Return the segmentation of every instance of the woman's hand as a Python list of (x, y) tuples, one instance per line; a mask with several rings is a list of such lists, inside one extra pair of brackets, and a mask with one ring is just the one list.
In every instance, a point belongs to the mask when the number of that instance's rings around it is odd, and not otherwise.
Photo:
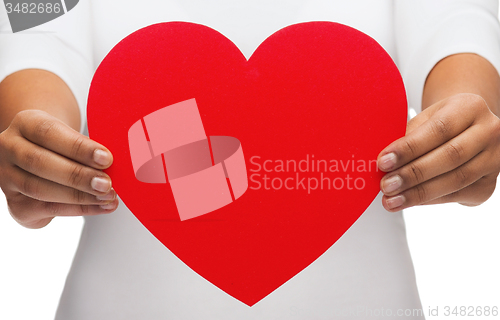
[(43, 111), (35, 110), (26, 110), (18, 113), (7, 129), (0, 133), (0, 186), (5, 194), (11, 215), (20, 224), (29, 228), (40, 228), (45, 226), (56, 216), (96, 215), (114, 211), (119, 203), (112, 188), (110, 177), (101, 171), (109, 167), (113, 161), (111, 153), (103, 146), (74, 130), (56, 118)]
[(455, 202), (470, 206), (478, 205), (484, 202), (492, 195), (500, 169), (500, 119), (490, 111), (485, 100), (476, 94), (457, 94), (431, 105), (414, 118), (408, 122), (406, 135), (392, 143), (379, 154), (378, 161), (379, 168), (387, 173), (381, 181), (381, 189), (384, 194), (382, 202), (385, 208), (393, 212), (416, 205)]

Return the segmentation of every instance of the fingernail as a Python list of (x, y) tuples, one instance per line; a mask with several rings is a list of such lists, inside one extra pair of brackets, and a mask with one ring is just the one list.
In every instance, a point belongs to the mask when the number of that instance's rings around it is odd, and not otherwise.
[(402, 185), (402, 179), (399, 175), (395, 175), (391, 177), (384, 180), (382, 184), (382, 191), (385, 193), (391, 193), (399, 189)]
[(111, 164), (112, 158), (112, 157), (110, 153), (103, 150), (97, 149), (94, 152), (93, 157), (94, 161), (98, 164), (102, 166), (106, 166)]
[(105, 210), (111, 210), (116, 208), (117, 206), (117, 205), (116, 201), (113, 202), (105, 205), (101, 205), (100, 207)]
[(116, 197), (116, 193), (113, 191), (112, 191), (107, 194), (103, 195), (100, 195), (96, 196), (97, 200), (102, 201), (107, 201), (114, 200)]
[(111, 182), (107, 179), (99, 177), (94, 177), (91, 181), (91, 187), (95, 190), (99, 192), (106, 192), (110, 191), (111, 187)]
[(380, 161), (379, 168), (383, 170), (389, 170), (393, 168), (396, 164), (396, 154), (391, 152), (391, 153), (385, 155), (380, 158)]
[(405, 197), (403, 195), (399, 195), (394, 197), (393, 197), (386, 200), (387, 206), (389, 209), (393, 209), (399, 207), (403, 205), (405, 201)]

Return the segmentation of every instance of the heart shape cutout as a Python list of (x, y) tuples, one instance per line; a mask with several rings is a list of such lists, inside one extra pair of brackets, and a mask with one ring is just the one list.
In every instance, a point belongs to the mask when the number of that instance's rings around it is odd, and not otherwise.
[[(183, 22), (171, 22), (152, 25), (134, 32), (115, 46), (100, 64), (92, 81), (88, 103), (88, 125), (90, 137), (108, 147), (114, 156), (115, 162), (106, 172), (111, 176), (115, 190), (126, 205), (148, 230), (190, 268), (219, 288), (247, 305), (252, 306), (312, 263), (338, 240), (362, 214), (378, 194), (382, 172), (377, 171), (375, 159), (382, 148), (405, 134), (407, 106), (403, 81), (392, 59), (374, 39), (352, 28), (332, 22), (309, 22), (289, 26), (274, 33), (259, 46), (248, 61), (234, 44), (217, 31), (202, 25)], [(248, 178), (248, 188), (240, 198), (215, 210), (181, 222), (170, 183), (149, 183), (139, 181), (135, 175), (128, 142), (128, 130), (138, 121), (158, 110), (194, 98), (207, 135), (234, 137), (241, 142)]]

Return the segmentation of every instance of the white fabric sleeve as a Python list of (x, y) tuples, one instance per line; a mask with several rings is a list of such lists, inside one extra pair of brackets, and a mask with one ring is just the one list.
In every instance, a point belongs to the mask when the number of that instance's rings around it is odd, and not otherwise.
[(16, 33), (12, 33), (5, 6), (0, 5), (0, 82), (9, 75), (19, 70), (31, 68), (42, 69), (52, 72), (61, 78), (71, 89), (77, 101), (80, 110), (81, 120), (81, 131), (83, 132), (85, 125), (87, 97), (93, 70), (91, 40), (89, 0), (81, 0), (72, 10), (57, 18), (40, 26)]
[(434, 66), (441, 60), (450, 55), (460, 53), (475, 53), (487, 59), (499, 72), (500, 68), (500, 28), (498, 20), (498, 1), (494, 0), (394, 0), (395, 12), (395, 35), (397, 46), (397, 61), (406, 86), (409, 106), (417, 112), (421, 112), (422, 95), (425, 82), (428, 75)]

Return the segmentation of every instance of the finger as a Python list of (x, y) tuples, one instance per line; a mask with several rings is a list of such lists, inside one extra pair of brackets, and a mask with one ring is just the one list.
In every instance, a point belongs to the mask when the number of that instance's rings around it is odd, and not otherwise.
[(55, 216), (90, 216), (102, 214), (107, 214), (115, 211), (118, 206), (118, 200), (116, 199), (111, 203), (105, 206), (93, 205), (77, 205), (57, 203), (43, 202), (30, 198), (22, 196), (10, 200), (8, 202), (10, 212), (14, 219), (20, 224), (29, 228), (40, 228), (46, 226)]
[(9, 179), (12, 185), (9, 189), (22, 194), (28, 197), (39, 201), (71, 204), (92, 205), (90, 204), (101, 205), (107, 204), (116, 198), (116, 193), (112, 190), (106, 194), (97, 196), (69, 187), (38, 177), (17, 167), (13, 167), (10, 171), (10, 175)]
[(109, 192), (111, 188), (111, 180), (108, 175), (100, 171), (71, 160), (49, 150), (43, 148), (35, 144), (20, 137), (12, 139), (20, 141), (13, 141), (14, 149), (11, 153), (12, 157), (11, 161), (20, 168), (34, 175), (61, 185), (73, 188), (88, 193), (96, 195), (103, 195)]
[(495, 189), (497, 179), (495, 175), (490, 174), (490, 175), (483, 177), (472, 184), (466, 187), (459, 190), (422, 204), (422, 205), (441, 204), (443, 203), (458, 202), (463, 205), (470, 206), (475, 206), (481, 204), (490, 198), (493, 193)]
[(467, 162), (487, 147), (490, 133), (479, 126), (472, 126), (469, 130), (459, 135), (437, 148), (396, 170), (386, 175), (381, 181), (381, 189), (385, 195), (390, 196), (395, 195), (399, 193), (456, 168)]
[(110, 213), (116, 210), (119, 203), (118, 199), (116, 199), (111, 202), (105, 205), (77, 205), (58, 203), (44, 202), (45, 209), (42, 211), (50, 216), (87, 216), (103, 214)]
[[(437, 103), (439, 104), (446, 103), (446, 105), (437, 111), (426, 121), (418, 127), (418, 130), (413, 130), (407, 135), (393, 142), (379, 154), (378, 163), (381, 170), (387, 172), (397, 169), (443, 144), (459, 134), (465, 130), (473, 124), (477, 116), (477, 108), (468, 107), (468, 104), (484, 104), (484, 100), (478, 98), (475, 100), (454, 97)], [(486, 104), (483, 109), (487, 110)]]
[(104, 169), (108, 167), (112, 164), (113, 159), (111, 154), (107, 148), (85, 136), (77, 132), (62, 122), (42, 111), (32, 111), (28, 112), (20, 112), (16, 118), (15, 124), (21, 135), (35, 144), (86, 165), (98, 169)]
[(389, 211), (398, 211), (413, 206), (423, 204), (448, 194), (455, 192), (464, 188), (483, 177), (488, 175), (496, 170), (492, 165), (488, 166), (483, 164), (488, 163), (490, 157), (489, 152), (484, 151), (466, 163), (453, 170), (406, 190), (395, 196), (389, 197), (384, 195), (382, 201), (385, 208)]

